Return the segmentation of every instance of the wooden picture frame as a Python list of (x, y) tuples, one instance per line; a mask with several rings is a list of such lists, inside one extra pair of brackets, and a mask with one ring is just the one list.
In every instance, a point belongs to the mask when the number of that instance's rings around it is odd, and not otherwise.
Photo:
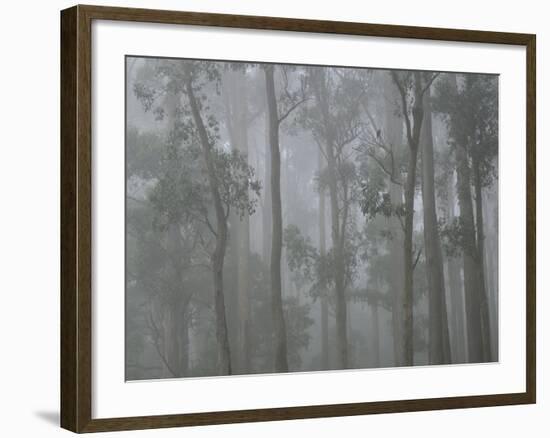
[[(535, 403), (536, 397), (536, 194), (535, 118), (536, 104), (536, 35), (526, 34), (310, 20), (282, 18), (87, 6), (80, 5), (61, 11), (61, 427), (76, 432), (90, 432), (297, 419), (507, 405)], [(92, 122), (92, 100), (91, 79), (92, 61), (92, 20), (105, 20), (271, 30), (461, 42), (517, 45), (526, 47), (526, 121), (527, 174), (526, 213), (527, 228), (526, 249), (526, 391), (519, 393), (323, 405), (216, 412), (113, 418), (92, 419), (92, 158), (91, 150)]]

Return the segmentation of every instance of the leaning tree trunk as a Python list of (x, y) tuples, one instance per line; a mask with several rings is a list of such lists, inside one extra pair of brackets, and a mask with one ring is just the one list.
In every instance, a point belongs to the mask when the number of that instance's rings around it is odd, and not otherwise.
[(193, 89), (191, 77), (189, 73), (186, 79), (185, 86), (191, 109), (192, 116), (198, 132), (204, 159), (206, 164), (208, 181), (216, 217), (216, 242), (214, 251), (211, 256), (213, 281), (214, 285), (214, 298), (216, 321), (216, 336), (218, 356), (218, 371), (220, 375), (232, 374), (225, 306), (223, 283), (223, 271), (228, 232), (226, 219), (223, 205), (219, 189), (219, 182), (217, 178), (212, 149), (208, 136)]
[(269, 132), (271, 163), (271, 186), (272, 208), (272, 233), (270, 269), (271, 275), (271, 298), (275, 348), (274, 365), (276, 372), (288, 372), (287, 346), (286, 331), (282, 301), (281, 272), (282, 238), (282, 209), (280, 185), (280, 170), (281, 164), (279, 144), (279, 119), (275, 92), (274, 71), (274, 66), (265, 66), (265, 72), (267, 107), (269, 115)]
[(447, 364), (451, 362), (448, 321), (447, 315), (443, 261), (436, 209), (434, 182), (434, 160), (431, 111), (429, 90), (423, 96), (424, 118), (421, 135), (422, 151), (422, 189), (424, 232), (424, 242), (429, 303), (429, 364)]
[[(183, 297), (184, 290), (181, 259), (184, 257), (179, 223), (175, 222), (169, 225), (167, 231), (167, 239), (170, 244), (167, 249), (171, 259), (172, 278), (176, 288), (165, 295), (165, 301), (163, 305), (163, 317), (162, 324), (163, 332), (164, 366), (172, 377), (179, 377), (183, 375), (180, 369), (180, 341), (181, 328), (189, 322), (182, 319), (181, 311), (181, 304)], [(175, 128), (177, 121), (177, 117), (181, 95), (178, 93), (170, 93), (165, 96), (164, 103), (167, 122), (167, 127), (170, 131)]]

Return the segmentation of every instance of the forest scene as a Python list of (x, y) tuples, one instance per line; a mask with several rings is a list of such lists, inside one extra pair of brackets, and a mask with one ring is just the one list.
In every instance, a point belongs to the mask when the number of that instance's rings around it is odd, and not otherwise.
[(498, 358), (498, 75), (281, 64), (126, 56), (126, 211), (125, 380), (134, 380), (496, 362)]

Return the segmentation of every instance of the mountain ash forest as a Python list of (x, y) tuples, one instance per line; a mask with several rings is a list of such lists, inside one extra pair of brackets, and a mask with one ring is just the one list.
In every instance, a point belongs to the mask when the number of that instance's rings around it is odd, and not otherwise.
[(127, 56), (126, 61), (126, 210), (125, 379), (132, 380), (494, 362), (498, 360), (498, 75), (216, 61)]

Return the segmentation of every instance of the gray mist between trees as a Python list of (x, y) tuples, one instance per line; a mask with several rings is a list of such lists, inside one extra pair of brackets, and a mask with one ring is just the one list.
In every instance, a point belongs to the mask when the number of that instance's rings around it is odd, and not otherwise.
[(498, 361), (498, 76), (493, 75), (155, 58), (126, 57), (126, 376), (128, 380), (491, 362)]

